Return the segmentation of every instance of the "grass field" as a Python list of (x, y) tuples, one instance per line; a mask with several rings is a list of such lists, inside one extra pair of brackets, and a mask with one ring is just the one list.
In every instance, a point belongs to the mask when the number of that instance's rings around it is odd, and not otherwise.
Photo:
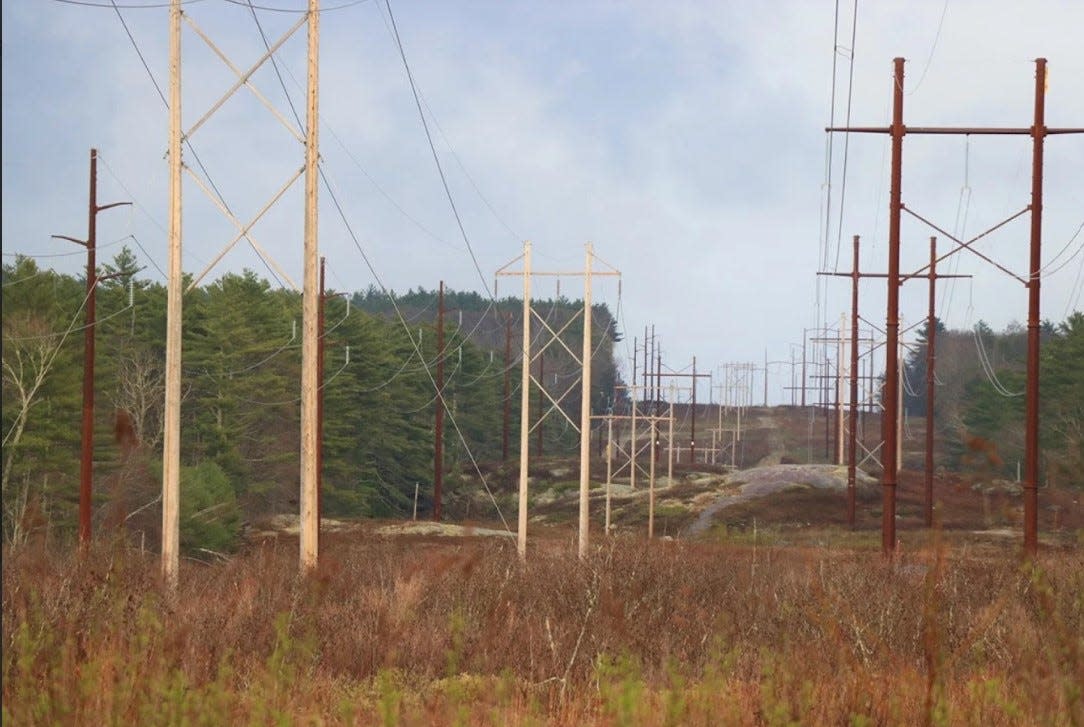
[(537, 529), (524, 565), (507, 539), (379, 537), (369, 529), (326, 536), (320, 572), (298, 580), (296, 539), (267, 540), (216, 566), (184, 562), (178, 591), (170, 596), (157, 581), (157, 558), (99, 543), (84, 559), (44, 544), (3, 552), (3, 724), (274, 724), (491, 725), (1084, 724), (1084, 558), (1079, 547), (1048, 548), (1032, 563), (1019, 560), (1019, 544), (976, 544), (931, 534), (889, 564), (880, 557), (877, 541), (825, 527), (817, 536), (822, 546), (770, 545), (771, 539), (721, 538), (703, 542), (596, 539), (590, 558), (580, 563), (567, 529)]

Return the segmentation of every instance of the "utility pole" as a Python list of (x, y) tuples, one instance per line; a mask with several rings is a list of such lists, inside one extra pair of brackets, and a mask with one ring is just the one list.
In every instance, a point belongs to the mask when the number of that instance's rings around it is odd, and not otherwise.
[(166, 360), (163, 423), (163, 466), (161, 568), (163, 579), (168, 589), (174, 592), (178, 581), (179, 559), (179, 491), (182, 327), (182, 224), (181, 201), (182, 194), (181, 123), (181, 0), (170, 0), (170, 69), (169, 138), (168, 155), (170, 202), (168, 228), (169, 255), (167, 285)]
[(674, 460), (672, 443), (674, 439), (674, 411), (675, 391), (674, 384), (671, 382), (670, 388), (668, 426), (668, 450), (667, 479), (668, 485), (673, 485), (673, 466)]
[(768, 353), (767, 348), (765, 348), (764, 355), (764, 369), (763, 392), (763, 405), (766, 409), (768, 406)]
[[(662, 365), (661, 362), (661, 346), (656, 355), (656, 373), (653, 386), (654, 390), (654, 400), (652, 410), (652, 416), (658, 416), (660, 411)], [(652, 429), (653, 454), (652, 461), (657, 462), (660, 455), (657, 439), (657, 428), (653, 422)]]
[[(836, 400), (836, 457), (835, 461), (837, 465), (842, 464), (844, 456), (844, 432), (842, 390), (844, 370), (843, 361), (843, 348), (847, 338), (844, 334), (845, 322), (845, 314), (841, 312), (840, 321), (840, 334), (837, 340), (837, 371), (835, 396)], [(853, 368), (850, 376), (853, 378)]]
[(806, 385), (807, 379), (806, 362), (806, 343), (808, 335), (808, 329), (803, 329), (802, 355), (801, 364), (801, 374), (802, 380), (800, 406), (804, 409), (806, 405)]
[(84, 369), (82, 389), (81, 453), (80, 464), (79, 525), (80, 545), (85, 548), (89, 543), (92, 533), (93, 432), (94, 424), (94, 385), (96, 322), (96, 287), (101, 278), (97, 275), (96, 260), (97, 215), (100, 211), (123, 205), (131, 205), (131, 202), (119, 202), (98, 206), (97, 201), (97, 149), (91, 148), (90, 153), (90, 176), (88, 201), (88, 231), (86, 240), (54, 234), (54, 238), (67, 240), (85, 247), (87, 251), (84, 341)]
[(933, 527), (933, 480), (934, 458), (934, 415), (935, 381), (934, 370), (937, 320), (935, 316), (936, 264), (936, 236), (930, 236), (930, 261), (928, 291), (928, 304), (926, 354), (926, 408), (925, 441), (926, 445), (925, 458), (925, 521), (928, 528)]
[(433, 520), (439, 522), (441, 518), (442, 488), (443, 482), (443, 445), (444, 423), (444, 369), (445, 349), (444, 326), (444, 281), (440, 280), (438, 302), (437, 335), (437, 359), (436, 382), (437, 395), (435, 405), (434, 473), (434, 491)]
[(527, 240), (524, 244), (523, 261), (523, 303), (521, 385), (520, 461), (518, 511), (518, 526), (517, 547), (519, 556), (522, 561), (526, 561), (528, 485), (528, 461), (530, 364), (531, 360), (530, 349), (531, 311), (530, 303), (531, 287), (531, 243)]
[(321, 540), (321, 533), (320, 524), (322, 515), (323, 473), (324, 391), (325, 372), (326, 322), (326, 258), (320, 255), (319, 264), (319, 288), (317, 324), (318, 328), (317, 361), (316, 365), (317, 373), (316, 432), (316, 486), (317, 494), (316, 511), (316, 535), (318, 546)]
[(511, 315), (509, 314), (506, 320), (505, 332), (504, 387), (502, 446), (502, 463), (508, 460), (509, 445), (510, 406), (511, 390), (510, 386), (511, 366)]
[(650, 434), (651, 436), (649, 456), (649, 508), (648, 531), (648, 539), (654, 538), (655, 484), (656, 460), (657, 452), (656, 439), (656, 416), (654, 413), (651, 417)]
[(853, 242), (851, 316), (850, 365), (851, 373), (849, 384), (849, 419), (850, 427), (848, 452), (847, 519), (849, 527), (854, 530), (856, 522), (857, 419), (858, 395), (858, 364), (859, 360), (858, 339), (859, 282), (860, 278), (859, 265), (859, 248), (860, 236), (854, 235)]
[(696, 357), (693, 355), (692, 364), (692, 386), (691, 399), (692, 411), (690, 421), (690, 463), (695, 465), (696, 461), (696, 451), (695, 447), (697, 410), (696, 399), (697, 388)]
[(613, 415), (611, 410), (611, 414), (607, 418), (607, 441), (605, 455), (606, 453), (606, 483), (605, 532), (608, 537), (611, 532), (611, 508), (612, 486), (612, 460), (613, 438)]
[[(644, 351), (643, 376), (643, 389), (645, 402), (653, 397), (649, 385), (649, 373), (651, 365), (649, 362), (648, 345), (648, 337), (647, 326), (645, 326)], [(653, 362), (654, 358), (654, 331), (652, 326), (651, 341), (651, 356), (650, 361)]]
[(308, 0), (308, 44), (305, 167), (305, 201), (303, 291), (303, 323), (301, 387), (300, 518), (300, 570), (305, 573), (313, 571), (318, 564), (318, 501), (316, 467), (317, 434), (315, 425), (316, 403), (317, 294), (318, 238), (318, 80), (319, 0)]
[(581, 560), (588, 556), (589, 522), (590, 434), (591, 407), (590, 403), (592, 356), (592, 263), (594, 255), (592, 243), (588, 242), (585, 247), (583, 347), (581, 360), (582, 364), (581, 412), (580, 421), (580, 492), (579, 515), (579, 541), (578, 554)]

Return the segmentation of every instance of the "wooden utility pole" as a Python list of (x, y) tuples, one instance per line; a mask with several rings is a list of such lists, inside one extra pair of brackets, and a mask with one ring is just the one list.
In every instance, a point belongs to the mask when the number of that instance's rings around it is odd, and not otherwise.
[(654, 537), (655, 484), (656, 461), (657, 451), (657, 426), (656, 422), (657, 414), (652, 414), (651, 418), (650, 431), (651, 438), (649, 456), (649, 504), (648, 537), (649, 539)]
[[(660, 410), (662, 362), (661, 364), (661, 346), (656, 354), (656, 372), (653, 383), (654, 396), (651, 414), (658, 417)], [(657, 427), (653, 425), (652, 432), (653, 462), (657, 462), (661, 454), (660, 450), (657, 445)]]
[(859, 354), (858, 344), (859, 322), (859, 252), (860, 236), (854, 235), (853, 241), (850, 361), (851, 376), (849, 382), (849, 421), (850, 427), (848, 453), (847, 510), (847, 519), (849, 527), (854, 529), (856, 522), (857, 421), (858, 395), (858, 376)]
[(531, 289), (531, 244), (528, 240), (524, 243), (523, 262), (523, 314), (522, 337), (520, 454), (517, 549), (521, 560), (526, 560), (528, 485), (528, 457), (530, 364), (531, 360), (530, 345), (531, 313), (530, 301)]
[(926, 371), (925, 478), (925, 524), (930, 529), (933, 525), (933, 481), (934, 459), (934, 416), (935, 380), (934, 371), (937, 321), (935, 314), (936, 270), (936, 237), (930, 236), (930, 260), (928, 290), (928, 307), (926, 345)]
[(79, 537), (81, 546), (85, 547), (90, 541), (92, 534), (93, 444), (94, 412), (94, 382), (96, 327), (96, 285), (104, 278), (97, 275), (96, 260), (96, 224), (98, 212), (114, 207), (131, 204), (131, 202), (119, 202), (98, 206), (97, 201), (97, 149), (91, 148), (90, 153), (90, 177), (88, 201), (88, 231), (86, 240), (60, 235), (53, 235), (54, 238), (67, 240), (85, 247), (87, 251), (84, 341), (84, 368), (82, 388), (81, 454), (80, 463), (79, 518)]
[(323, 471), (324, 393), (324, 389), (326, 334), (326, 298), (325, 286), (326, 280), (325, 259), (322, 255), (319, 260), (319, 282), (318, 315), (317, 323), (318, 329), (317, 360), (316, 366), (317, 372), (316, 435), (316, 480), (317, 500), (316, 507), (317, 511), (316, 518), (317, 530), (316, 534), (318, 545), (321, 537), (320, 524), (322, 515)]
[(612, 461), (613, 439), (613, 416), (611, 411), (611, 415), (607, 419), (606, 466), (605, 532), (608, 536), (611, 532), (611, 508), (612, 486)]
[(441, 518), (441, 511), (443, 476), (443, 459), (444, 413), (445, 406), (444, 395), (444, 370), (445, 348), (444, 325), (444, 281), (440, 280), (438, 299), (437, 336), (437, 355), (435, 417), (434, 438), (434, 463), (433, 520), (439, 522)]
[(170, 113), (168, 157), (170, 200), (168, 228), (169, 256), (167, 286), (166, 360), (163, 423), (163, 467), (161, 568), (164, 581), (171, 591), (177, 587), (179, 564), (179, 489), (182, 326), (182, 226), (181, 203), (182, 189), (181, 174), (182, 168), (181, 147), (182, 141), (181, 118), (181, 0), (170, 0)]
[(592, 264), (594, 256), (592, 243), (588, 242), (585, 246), (583, 332), (581, 405), (580, 428), (580, 491), (579, 514), (579, 540), (578, 554), (581, 560), (587, 558), (589, 545), (589, 498), (590, 476), (590, 440), (592, 345)]
[(672, 444), (674, 439), (674, 412), (675, 388), (673, 382), (671, 382), (670, 389), (668, 421), (668, 450), (667, 481), (668, 485), (673, 484), (673, 475), (674, 453)]
[(511, 313), (506, 317), (505, 334), (504, 385), (503, 416), (502, 441), (502, 463), (508, 460), (509, 448), (510, 412), (511, 390), (510, 386), (511, 368)]
[(806, 392), (807, 372), (806, 367), (807, 363), (806, 352), (806, 343), (808, 335), (808, 329), (803, 329), (802, 355), (801, 364), (801, 375), (802, 379), (800, 404), (803, 409), (806, 405)]
[(316, 465), (317, 436), (316, 427), (316, 358), (318, 338), (317, 332), (318, 214), (317, 202), (318, 186), (318, 74), (319, 0), (308, 0), (308, 44), (305, 164), (305, 203), (301, 396), (300, 509), (300, 567), (303, 572), (311, 572), (318, 564), (318, 503)]
[(768, 406), (768, 353), (767, 348), (765, 348), (764, 355), (764, 362), (763, 397), (763, 405), (766, 409)]
[[(845, 314), (841, 312), (840, 321), (840, 333), (837, 344), (837, 371), (835, 397), (836, 401), (836, 465), (842, 464), (844, 457), (844, 432), (843, 409), (843, 396), (842, 391), (844, 372), (844, 360), (843, 351), (846, 338), (844, 332), (846, 324)], [(851, 374), (852, 379), (854, 375), (852, 367)]]

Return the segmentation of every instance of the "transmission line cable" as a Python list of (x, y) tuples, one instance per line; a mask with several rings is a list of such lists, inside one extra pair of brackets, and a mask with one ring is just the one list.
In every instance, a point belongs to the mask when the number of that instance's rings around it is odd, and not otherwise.
[(945, 0), (938, 25), (933, 42), (924, 67), (917, 82), (912, 89), (908, 91), (908, 95), (914, 94), (922, 84), (930, 67), (933, 58), (940, 38), (949, 3), (949, 0)]
[(390, 5), (390, 0), (385, 1), (399, 54), (403, 63), (429, 147), (445, 193), (468, 252), (485, 290), (492, 299), (493, 295), (489, 288), (486, 278), (481, 269), (451, 192), (443, 167), (440, 162), (422, 106), (419, 94), (401, 39), (392, 9)]
[[(249, 7), (270, 12), (297, 14), (305, 14), (309, 12), (307, 8), (300, 8), (296, 9), (288, 8), (283, 8), (261, 5), (254, 5), (246, 0), (225, 0), (225, 2), (243, 7)], [(318, 14), (336, 11), (356, 6), (371, 0), (353, 0), (351, 1), (328, 7), (322, 7), (318, 10)]]
[[(27, 258), (57, 258), (68, 257), (78, 255), (86, 255), (85, 249), (83, 250), (75, 250), (67, 252), (45, 253), (4, 252), (2, 256), (12, 258), (22, 257)], [(121, 243), (130, 238), (132, 235), (126, 235), (109, 242), (95, 246), (98, 251)]]
[[(837, 225), (837, 240), (834, 270), (838, 273), (840, 253), (842, 246), (842, 231), (844, 215), (846, 192), (848, 159), (849, 155), (849, 130), (844, 135), (844, 144), (841, 175), (841, 187), (839, 203), (839, 221)], [(849, 70), (846, 112), (846, 128), (850, 128), (853, 92), (855, 46), (856, 40), (858, 0), (854, 0), (853, 7), (851, 45), (849, 51)]]
[[(401, 324), (409, 333), (409, 327), (392, 293), (384, 284), (361, 245), (359, 240), (349, 221), (341, 204), (321, 165), (321, 178), (350, 238), (376, 282), (389, 298)], [(510, 533), (510, 528), (484, 475), (455, 417), (441, 393), (440, 400), (446, 411), (448, 418), (459, 438), (503, 525)], [(435, 390), (439, 389), (431, 370), (426, 367), (425, 372)], [(424, 361), (419, 345), (412, 337), (408, 335), (421, 360)]]
[(1079, 235), (1084, 227), (1084, 222), (1083, 220), (1066, 244), (1039, 272), (1039, 274), (1048, 277), (1059, 272), (1076, 258), (1084, 248), (1084, 242), (1064, 261), (1051, 271), (1050, 268), (1060, 256), (1066, 252)]
[[(48, 359), (43, 363), (41, 371), (49, 371), (69, 335), (74, 331), (76, 322), (86, 306), (94, 287), (87, 290), (79, 307), (73, 316), (67, 330), (63, 332), (61, 339), (48, 355)], [(30, 340), (34, 339), (41, 340), (54, 338), (56, 336), (16, 337), (4, 336), (6, 341)], [(17, 425), (16, 421), (5, 434), (2, 443), (3, 447), (7, 445)], [(95, 287), (100, 279), (100, 275), (95, 282)]]

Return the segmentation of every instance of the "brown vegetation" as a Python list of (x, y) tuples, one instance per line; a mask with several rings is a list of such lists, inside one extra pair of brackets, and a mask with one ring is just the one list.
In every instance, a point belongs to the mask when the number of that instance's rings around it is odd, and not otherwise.
[(620, 539), (604, 542), (582, 563), (562, 536), (535, 540), (526, 566), (519, 564), (513, 544), (500, 540), (389, 539), (358, 533), (326, 537), (324, 563), (315, 578), (296, 580), (296, 541), (269, 542), (218, 566), (184, 564), (179, 591), (171, 598), (157, 582), (157, 560), (120, 547), (98, 546), (83, 559), (38, 548), (3, 552), (3, 723), (386, 724), (1079, 724), (1084, 718), (1084, 560), (1078, 550), (1045, 554), (1036, 564), (1022, 564), (1008, 551), (975, 553), (938, 546), (906, 553), (891, 565), (869, 550), (746, 547)]

